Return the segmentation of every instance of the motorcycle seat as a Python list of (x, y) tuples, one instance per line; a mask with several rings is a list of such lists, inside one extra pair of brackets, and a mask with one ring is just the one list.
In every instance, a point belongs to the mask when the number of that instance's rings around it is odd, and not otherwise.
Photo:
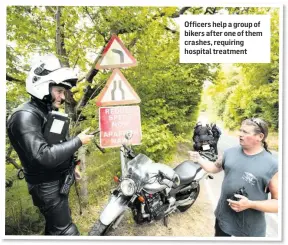
[(186, 160), (174, 168), (174, 170), (178, 175), (180, 179), (180, 185), (190, 184), (195, 177), (198, 172), (202, 169), (200, 165), (195, 163), (194, 162), (190, 160)]

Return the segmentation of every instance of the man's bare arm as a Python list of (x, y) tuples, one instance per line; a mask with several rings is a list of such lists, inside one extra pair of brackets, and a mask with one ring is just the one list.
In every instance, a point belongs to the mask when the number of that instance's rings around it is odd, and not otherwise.
[(250, 201), (250, 208), (258, 210), (264, 212), (268, 212), (277, 213), (278, 211), (278, 171), (272, 178), (269, 184), (269, 189), (271, 193), (271, 199), (263, 201)]
[(199, 164), (206, 172), (211, 173), (217, 173), (223, 170), (222, 165), (223, 163), (222, 156), (219, 155), (218, 158), (215, 162), (212, 162), (201, 157), (198, 152), (191, 152), (190, 150), (189, 155), (190, 153), (190, 159), (195, 162)]
[(231, 208), (236, 212), (240, 212), (247, 209), (253, 209), (264, 212), (277, 213), (278, 211), (278, 173), (276, 173), (272, 178), (269, 184), (269, 189), (271, 192), (271, 199), (267, 200), (249, 200), (247, 197), (239, 195), (234, 195), (239, 198), (241, 199), (239, 201), (235, 201), (230, 199), (227, 199)]

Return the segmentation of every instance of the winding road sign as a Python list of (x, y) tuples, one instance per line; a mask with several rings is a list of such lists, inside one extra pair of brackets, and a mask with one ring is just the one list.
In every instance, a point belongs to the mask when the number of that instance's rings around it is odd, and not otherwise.
[(138, 64), (137, 63), (136, 59), (135, 59), (124, 45), (117, 35), (113, 34), (102, 54), (102, 56), (99, 60), (96, 65), (96, 69), (98, 70), (103, 69), (118, 68), (135, 66)]

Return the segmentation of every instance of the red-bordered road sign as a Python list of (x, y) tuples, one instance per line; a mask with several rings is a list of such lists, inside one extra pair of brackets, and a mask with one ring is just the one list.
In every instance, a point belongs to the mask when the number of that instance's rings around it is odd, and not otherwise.
[(104, 52), (100, 55), (102, 56), (97, 63), (95, 68), (98, 70), (103, 69), (118, 68), (135, 66), (137, 65), (137, 61), (136, 60), (124, 45), (117, 35), (113, 34), (107, 45), (103, 51)]
[[(137, 145), (141, 144), (142, 133), (141, 129), (141, 125), (140, 110), (139, 106), (120, 106), (118, 107), (103, 107), (99, 108), (99, 126), (101, 134), (100, 135), (100, 146), (104, 148), (121, 146), (124, 142), (132, 145)], [(128, 141), (125, 138), (126, 133), (132, 134), (132, 138)]]
[(105, 86), (100, 93), (97, 99), (96, 104), (98, 106), (118, 105), (137, 104), (141, 102), (140, 98), (126, 79), (119, 69), (114, 69), (112, 74), (108, 80)]

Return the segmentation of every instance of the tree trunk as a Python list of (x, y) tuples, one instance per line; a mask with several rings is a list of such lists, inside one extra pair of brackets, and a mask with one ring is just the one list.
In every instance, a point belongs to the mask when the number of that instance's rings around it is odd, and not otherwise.
[(71, 120), (75, 122), (77, 118), (76, 119), (75, 107), (77, 103), (76, 102), (73, 97), (73, 95), (71, 91), (69, 90), (67, 90), (65, 97), (65, 113), (68, 114), (69, 118), (71, 118)]
[[(56, 17), (55, 15), (56, 21), (56, 49), (57, 55), (58, 55), (62, 66), (70, 67), (69, 66), (69, 62), (67, 54), (65, 47), (65, 41), (64, 30), (65, 24), (61, 22), (61, 7), (57, 5)], [(81, 147), (78, 152), (78, 156), (81, 161), (80, 169), (82, 170), (83, 176), (81, 180), (80, 181), (80, 191), (79, 196), (80, 194), (81, 203), (85, 206), (83, 207), (87, 206), (88, 202), (88, 188), (87, 177), (85, 174), (86, 167), (85, 160), (86, 149), (85, 147)], [(76, 117), (75, 108), (76, 104), (77, 104), (73, 97), (72, 93), (68, 90), (66, 96), (65, 101), (65, 113), (67, 113), (72, 120), (72, 121), (76, 121)]]
[(79, 196), (80, 194), (81, 204), (82, 204), (84, 208), (88, 205), (88, 178), (86, 174), (86, 147), (81, 147), (78, 151), (78, 157), (81, 162), (80, 164), (80, 168), (82, 176), (81, 180), (79, 181), (80, 183), (80, 189)]
[[(61, 8), (59, 5), (57, 8), (55, 19), (56, 17), (56, 39), (55, 37), (56, 43), (56, 51), (62, 66), (66, 67), (70, 67), (68, 58), (67, 53), (65, 47), (64, 36), (64, 32), (65, 24), (61, 22)], [(73, 97), (71, 92), (67, 90), (65, 105), (65, 113), (67, 113), (72, 120), (75, 121), (76, 119), (75, 111), (74, 109), (76, 105), (76, 102)]]

